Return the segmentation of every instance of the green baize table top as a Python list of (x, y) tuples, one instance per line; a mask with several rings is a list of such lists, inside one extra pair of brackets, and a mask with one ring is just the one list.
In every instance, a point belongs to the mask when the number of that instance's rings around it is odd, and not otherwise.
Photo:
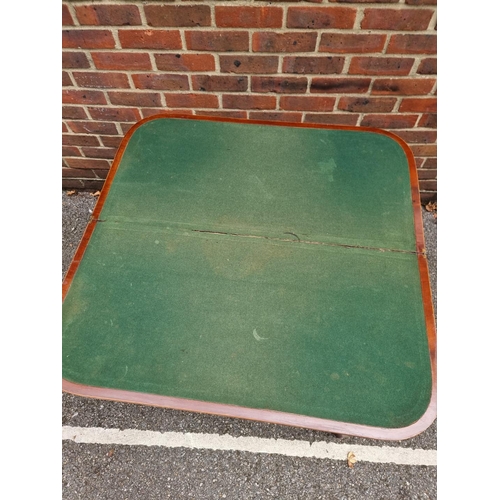
[(63, 379), (77, 384), (274, 411), (341, 422), (392, 429), (408, 426), (422, 417), (429, 405), (432, 388), (431, 364), (422, 295), (407, 153), (393, 137), (373, 131), (313, 128), (160, 117), (140, 124), (129, 136), (88, 245), (63, 303)]

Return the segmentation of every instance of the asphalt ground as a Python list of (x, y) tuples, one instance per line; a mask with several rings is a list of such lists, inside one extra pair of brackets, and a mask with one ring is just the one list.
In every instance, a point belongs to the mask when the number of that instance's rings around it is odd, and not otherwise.
[[(135, 445), (85, 443), (63, 440), (62, 489), (64, 499), (150, 499), (163, 498), (240, 499), (267, 498), (290, 499), (437, 499), (437, 466), (360, 462), (349, 468), (346, 460), (339, 460), (297, 457), (232, 450), (217, 450)], [(419, 436), (403, 441), (379, 441), (346, 436), (338, 437), (327, 433), (283, 426), (159, 408), (83, 398), (62, 393), (62, 425), (70, 427), (152, 431), (161, 432), (196, 433), (305, 441), (311, 443), (323, 442), (340, 444), (431, 450), (437, 449), (437, 421)], [(70, 263), (97, 199), (89, 193), (80, 193), (70, 196), (62, 191), (63, 277)], [(434, 306), (436, 313), (436, 257), (437, 223), (434, 214), (423, 210), (424, 228)]]

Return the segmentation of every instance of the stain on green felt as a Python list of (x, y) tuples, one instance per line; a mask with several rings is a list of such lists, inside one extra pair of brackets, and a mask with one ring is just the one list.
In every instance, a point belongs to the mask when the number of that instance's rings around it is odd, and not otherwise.
[[(145, 123), (132, 137), (114, 181), (98, 223), (63, 306), (63, 377), (77, 383), (289, 412), (348, 422), (394, 428), (411, 424), (424, 413), (430, 400), (431, 376), (417, 259), (413, 254), (200, 233), (191, 229), (234, 232), (279, 237), (287, 230), (310, 240), (368, 245), (411, 250), (415, 242), (404, 231), (412, 227), (407, 165), (401, 164), (401, 186), (377, 172), (349, 172), (346, 145), (358, 142), (358, 150), (373, 149), (373, 158), (382, 150), (397, 155), (400, 148), (394, 141), (374, 143), (377, 134), (369, 134), (367, 147), (355, 133), (287, 128), (163, 119)], [(375, 205), (383, 200), (372, 186), (391, 185), (383, 210), (393, 211), (394, 225)], [(369, 199), (345, 213), (340, 209), (354, 204), (358, 191)], [(360, 186), (346, 185), (347, 195), (335, 183), (358, 180)], [(322, 139), (329, 153), (310, 148)], [(388, 158), (390, 176), (397, 172), (394, 159)], [(239, 165), (229, 166), (237, 157), (236, 150), (242, 151)], [(302, 170), (300, 164), (307, 157), (315, 157)], [(265, 141), (269, 131), (276, 145)], [(260, 137), (260, 149), (252, 143)], [(253, 152), (255, 164), (246, 156)]]

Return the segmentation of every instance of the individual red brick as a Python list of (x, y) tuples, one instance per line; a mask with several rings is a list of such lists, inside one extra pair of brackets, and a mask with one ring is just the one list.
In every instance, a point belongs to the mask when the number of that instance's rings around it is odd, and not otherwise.
[(436, 169), (437, 167), (437, 158), (427, 157), (429, 158), (426, 158), (422, 166), (422, 168)]
[(123, 134), (126, 134), (134, 125), (135, 124), (129, 123), (120, 123), (121, 128), (123, 132)]
[(410, 128), (414, 126), (418, 118), (418, 115), (377, 114), (368, 114), (362, 119), (361, 126), (381, 128)]
[(434, 33), (430, 35), (426, 34), (403, 34), (399, 35), (392, 35), (386, 52), (389, 54), (393, 53), (404, 54), (408, 53), (415, 54), (435, 54), (437, 51), (437, 37)]
[(353, 34), (331, 33), (323, 33), (321, 37), (319, 48), (319, 52), (348, 53), (381, 53), (384, 47), (386, 39), (386, 34)]
[(118, 148), (102, 148), (86, 147), (82, 147), (83, 152), (86, 157), (99, 158), (110, 159), (114, 159), (117, 149)]
[(436, 201), (436, 192), (434, 191), (420, 191), (420, 200), (423, 206), (429, 202), (433, 202)]
[(100, 121), (115, 121), (136, 122), (140, 120), (141, 116), (137, 108), (122, 108), (100, 107), (89, 107), (88, 110), (92, 118), (92, 119)]
[(263, 32), (257, 32), (253, 34), (252, 45), (253, 51), (258, 52), (307, 52), (314, 51), (315, 49), (317, 34), (316, 32), (291, 32), (285, 33)]
[[(100, 178), (98, 174), (100, 172), (108, 173), (110, 169), (103, 169), (81, 168), (71, 168), (67, 166), (68, 162), (64, 162), (65, 168), (64, 166), (62, 170), (63, 186), (67, 187), (68, 182), (81, 182), (83, 188), (83, 182), (90, 180), (92, 181)], [(102, 178), (105, 178), (105, 174)]]
[(409, 74), (413, 64), (414, 60), (413, 58), (383, 57), (353, 57), (349, 69), (349, 74), (372, 75), (396, 75), (400, 76)]
[(318, 78), (320, 77), (312, 79), (310, 90), (311, 93), (363, 93), (367, 92), (371, 82), (371, 78)]
[(437, 110), (437, 98), (404, 98), (401, 103), (399, 107), (399, 112), (414, 112), (435, 113)]
[(429, 156), (433, 157), (437, 156), (437, 145), (433, 144), (415, 145), (411, 144), (410, 148), (415, 156), (422, 156), (426, 157)]
[(62, 139), (62, 144), (72, 146), (99, 146), (99, 141), (96, 136), (86, 135), (63, 134)]
[(340, 125), (355, 126), (357, 123), (360, 114), (331, 113), (325, 114), (319, 114), (306, 114), (304, 118), (304, 123), (314, 123), (329, 124)]
[(220, 55), (220, 66), (222, 74), (223, 73), (264, 74), (275, 73), (277, 72), (279, 60), (277, 56), (230, 56)]
[(62, 73), (62, 86), (73, 86), (73, 83), (70, 77), (68, 72), (64, 71)]
[(156, 115), (161, 114), (165, 112), (166, 108), (142, 108), (141, 111), (143, 118), (145, 118)]
[(82, 156), (82, 155), (77, 147), (73, 146), (62, 146), (62, 156), (66, 157), (69, 156), (78, 156), (76, 157)]
[(158, 30), (119, 30), (118, 35), (122, 48), (154, 49), (171, 50), (181, 49), (182, 47), (180, 32), (175, 30), (170, 31)]
[(75, 106), (63, 106), (62, 109), (62, 118), (65, 119), (87, 119), (87, 116), (83, 107)]
[(227, 6), (215, 6), (215, 23), (217, 27), (252, 28), (279, 28), (282, 26), (283, 12), (283, 8), (271, 7)]
[(433, 169), (418, 169), (417, 172), (419, 181), (420, 180), (435, 180), (437, 176), (437, 170)]
[(135, 25), (141, 25), (141, 20), (139, 10), (137, 6), (133, 5), (88, 5), (84, 6), (75, 6), (76, 15), (81, 25), (98, 25), (102, 26), (107, 25), (112, 26)]
[(353, 112), (370, 113), (378, 113), (391, 112), (393, 109), (396, 102), (396, 98), (380, 98), (372, 97), (374, 98), (360, 97), (341, 97), (338, 104), (338, 109), (341, 110)]
[(73, 20), (69, 11), (69, 9), (67, 5), (63, 4), (62, 7), (62, 25), (65, 26), (73, 26), (74, 24)]
[(67, 168), (63, 168), (62, 172), (63, 182), (67, 181), (71, 178), (76, 178), (79, 180), (90, 179), (105, 178), (105, 174), (102, 178), (97, 174), (103, 172), (107, 173), (109, 170), (108, 169), (102, 170), (96, 170), (88, 168), (89, 169)]
[(292, 57), (285, 57), (283, 61), (283, 73), (308, 74), (337, 74), (342, 72), (344, 61), (344, 57), (335, 57), (331, 56), (323, 57), (314, 57), (294, 56)]
[(117, 70), (151, 70), (152, 68), (150, 59), (148, 53), (136, 53), (119, 51), (121, 52), (93, 52), (92, 55), (96, 68), (100, 69)]
[(75, 133), (89, 133), (93, 134), (114, 135), (118, 134), (118, 132), (115, 124), (107, 122), (83, 121), (71, 121), (67, 123), (71, 129)]
[(353, 28), (356, 16), (356, 9), (345, 7), (289, 7), (287, 18), (287, 28), (294, 28), (319, 29), (348, 29)]
[(75, 48), (94, 49), (92, 48), (106, 49), (115, 48), (115, 42), (110, 30), (79, 30), (75, 29), (73, 30), (64, 30), (62, 33), (62, 44), (63, 48)]
[(83, 179), (63, 179), (62, 184), (62, 189), (70, 189), (93, 190), (97, 190), (102, 189), (104, 182), (103, 180)]
[(102, 136), (101, 139), (102, 142), (105, 147), (119, 147), (121, 143), (122, 139), (120, 136)]
[(276, 105), (276, 96), (241, 95), (235, 94), (229, 94), (227, 95), (223, 95), (223, 107), (233, 109), (241, 109), (245, 110), (250, 109), (275, 109)]
[(234, 118), (247, 119), (247, 111), (229, 111), (219, 110), (215, 111), (203, 110), (196, 110), (196, 116), (209, 116), (229, 118)]
[(81, 169), (69, 168), (65, 168), (63, 169), (62, 170), (62, 177), (65, 178), (73, 177), (74, 178), (96, 178), (96, 176), (92, 169)]
[(371, 93), (375, 95), (377, 94), (382, 95), (424, 95), (429, 93), (433, 88), (435, 81), (434, 79), (424, 79), (420, 78), (416, 79), (386, 78), (388, 79), (375, 79), (372, 88)]
[(192, 75), (192, 84), (193, 90), (202, 91), (246, 91), (248, 87), (248, 78), (244, 76), (208, 75)]
[(219, 108), (218, 96), (211, 94), (203, 94), (167, 94), (165, 95), (167, 106), (174, 108)]
[(251, 111), (248, 118), (256, 120), (273, 121), (286, 122), (297, 123), (301, 122), (302, 118), (302, 113), (292, 113), (275, 112), (255, 111)]
[(189, 90), (189, 83), (187, 75), (173, 74), (134, 74), (132, 77), (135, 87), (139, 89), (169, 90)]
[[(67, 188), (71, 186), (67, 186), (68, 181), (78, 182), (82, 179), (90, 178), (93, 179), (97, 177), (95, 173), (92, 169), (79, 169), (71, 168), (64, 166), (62, 172), (63, 188)], [(78, 180), (74, 178), (80, 178)], [(74, 179), (68, 179), (72, 178)]]
[(208, 71), (215, 71), (215, 62), (213, 54), (155, 54), (156, 65), (159, 70), (168, 71), (181, 71), (185, 72)]
[(426, 59), (422, 59), (417, 70), (418, 75), (419, 74), (423, 74), (427, 75), (431, 74), (433, 75), (437, 74), (437, 59), (433, 58), (424, 58)]
[(106, 104), (106, 99), (102, 91), (76, 90), (70, 89), (72, 90), (63, 90), (62, 98), (62, 102), (65, 104)]
[(393, 132), (403, 139), (406, 143), (435, 143), (437, 136), (437, 132), (430, 130), (417, 130), (414, 129), (410, 130), (394, 130)]
[(167, 26), (168, 27), (190, 27), (211, 26), (211, 21), (210, 5), (160, 5), (146, 4), (144, 8), (148, 25), (155, 27)]
[(418, 127), (431, 128), (437, 128), (437, 115), (435, 114), (423, 114), (420, 119), (418, 123)]
[(62, 123), (62, 132), (65, 133), (63, 132), (67, 132), (69, 131), (67, 126), (63, 121)]
[(251, 87), (253, 92), (259, 92), (292, 93), (306, 93), (308, 82), (306, 77), (300, 78), (273, 77), (261, 76), (253, 76), (251, 80)]
[(122, 73), (96, 72), (74, 72), (73, 75), (76, 82), (80, 87), (99, 88), (130, 88), (127, 75)]
[(366, 8), (364, 17), (361, 23), (361, 29), (368, 29), (387, 30), (410, 31), (426, 30), (432, 17), (434, 11), (429, 9), (374, 9)]
[(437, 0), (406, 0), (405, 3), (409, 5), (415, 5), (413, 6), (422, 5), (435, 5), (437, 4)]
[(244, 51), (249, 51), (249, 36), (248, 32), (242, 31), (186, 31), (185, 36), (187, 48), (189, 50), (193, 50), (217, 52)]
[(419, 180), (419, 186), (420, 190), (427, 191), (436, 191), (437, 189), (437, 180)]
[(133, 92), (114, 92), (110, 91), (108, 94), (111, 103), (115, 105), (128, 106), (151, 107), (157, 107), (161, 106), (161, 98), (159, 93), (152, 93), (132, 91)]
[(142, 111), (144, 118), (156, 115), (167, 116), (179, 116), (192, 115), (194, 114), (194, 110), (186, 108), (176, 109), (160, 108), (162, 109), (147, 108), (143, 108)]
[(280, 109), (295, 111), (332, 111), (336, 100), (336, 97), (310, 96), (282, 96), (280, 99)]
[[(67, 178), (82, 177), (87, 177), (96, 178), (92, 170), (77, 169), (69, 168), (65, 160), (65, 156), (63, 154), (62, 165), (62, 175), (63, 185)], [(71, 154), (67, 156), (72, 156)]]
[(82, 52), (62, 52), (62, 68), (83, 68), (81, 69), (91, 68), (86, 54)]
[(108, 169), (110, 165), (108, 160), (102, 159), (77, 158), (66, 158), (66, 161), (69, 167), (74, 168), (97, 169)]

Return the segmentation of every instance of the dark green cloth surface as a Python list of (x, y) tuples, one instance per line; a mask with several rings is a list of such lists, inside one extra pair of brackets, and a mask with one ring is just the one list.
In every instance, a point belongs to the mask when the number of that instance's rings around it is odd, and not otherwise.
[[(63, 378), (76, 383), (282, 411), (354, 423), (394, 428), (412, 424), (426, 411), (431, 391), (431, 375), (414, 233), (407, 158), (399, 145), (389, 137), (369, 132), (314, 129), (170, 119), (148, 121), (136, 130), (129, 141), (93, 235), (63, 305)], [(381, 248), (348, 248), (341, 245)]]

